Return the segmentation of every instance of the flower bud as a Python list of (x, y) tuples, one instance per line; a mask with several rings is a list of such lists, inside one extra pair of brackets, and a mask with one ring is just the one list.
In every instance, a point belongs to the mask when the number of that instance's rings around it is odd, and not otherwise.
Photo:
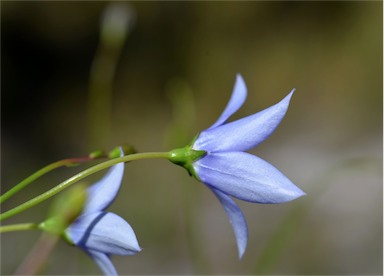
[(65, 191), (54, 201), (49, 214), (48, 219), (38, 225), (40, 229), (51, 233), (59, 235), (63, 233), (66, 228), (77, 218), (82, 211), (87, 197), (86, 186), (81, 184)]

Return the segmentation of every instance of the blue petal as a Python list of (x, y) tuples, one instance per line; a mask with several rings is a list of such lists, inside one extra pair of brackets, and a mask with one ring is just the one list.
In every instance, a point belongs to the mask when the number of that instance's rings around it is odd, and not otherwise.
[(105, 275), (112, 276), (116, 276), (118, 275), (116, 270), (113, 264), (108, 256), (104, 253), (92, 250), (88, 250), (90, 251), (86, 251), (91, 257), (98, 265)]
[(113, 213), (97, 212), (96, 213), (86, 214), (79, 217), (66, 231), (67, 235), (73, 243), (87, 251), (92, 250), (102, 252), (106, 254), (127, 255), (133, 255), (137, 253), (141, 250), (134, 232), (130, 225), (125, 220)]
[(239, 254), (239, 258), (241, 259), (245, 251), (247, 245), (248, 237), (248, 229), (246, 221), (244, 216), (242, 212), (238, 206), (230, 197), (223, 193), (218, 190), (211, 188), (211, 189), (219, 200), (222, 205), (228, 216), (234, 232), (237, 243)]
[(199, 137), (195, 142), (193, 148), (197, 150), (205, 150), (209, 152), (226, 151), (246, 151), (254, 147), (259, 144), (272, 134), (283, 118), (287, 111), (291, 97), (294, 91), (293, 89), (282, 101), (260, 112), (227, 124), (215, 128), (211, 128), (200, 133)]
[(193, 166), (201, 181), (228, 195), (247, 201), (257, 203), (281, 203), (290, 201), (306, 194), (297, 187), (284, 175), (278, 170), (270, 164), (262, 159), (248, 153), (240, 152), (224, 152), (222, 153), (215, 153), (209, 154), (195, 162)]
[(106, 175), (101, 179), (97, 182), (88, 188), (88, 194), (87, 201), (84, 208), (83, 213), (88, 213), (101, 211), (107, 208), (112, 202), (115, 198), (120, 188), (124, 172), (124, 163), (118, 163), (110, 168)]
[(220, 125), (221, 125), (233, 114), (242, 106), (247, 96), (247, 89), (244, 81), (240, 74), (237, 74), (236, 80), (230, 101), (228, 103), (224, 111), (219, 118), (209, 129), (212, 129)]

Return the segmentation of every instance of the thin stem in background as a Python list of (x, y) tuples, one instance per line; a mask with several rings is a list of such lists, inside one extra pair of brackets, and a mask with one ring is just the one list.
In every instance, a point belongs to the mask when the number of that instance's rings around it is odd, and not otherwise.
[(32, 182), (42, 176), (53, 170), (63, 166), (76, 165), (80, 163), (89, 161), (95, 159), (91, 157), (82, 157), (80, 158), (73, 158), (61, 160), (48, 165), (39, 170), (28, 177), (16, 185), (8, 191), (2, 195), (0, 197), (0, 203), (4, 202), (11, 197), (24, 188)]
[(3, 226), (0, 226), (0, 233), (3, 233), (16, 231), (33, 230), (38, 229), (38, 225), (34, 223), (23, 223), (21, 224), (15, 224)]
[(105, 144), (108, 140), (111, 130), (112, 93), (116, 69), (127, 36), (135, 17), (134, 11), (125, 3), (112, 3), (106, 8), (102, 17), (100, 35), (100, 40), (91, 68), (90, 75), (87, 112), (88, 134), (88, 143), (91, 148)]
[(36, 275), (43, 265), (48, 258), (55, 246), (58, 241), (59, 237), (58, 235), (54, 235), (47, 232), (43, 232), (39, 239), (28, 255), (22, 263), (18, 268), (15, 273), (15, 275)]
[(16, 207), (10, 210), (0, 214), (0, 221), (13, 216), (30, 208), (44, 201), (68, 187), (73, 184), (88, 176), (107, 168), (119, 163), (124, 162), (132, 161), (142, 159), (148, 159), (159, 158), (170, 159), (170, 152), (151, 152), (149, 153), (141, 153), (128, 155), (106, 161), (85, 170), (68, 179), (46, 192)]

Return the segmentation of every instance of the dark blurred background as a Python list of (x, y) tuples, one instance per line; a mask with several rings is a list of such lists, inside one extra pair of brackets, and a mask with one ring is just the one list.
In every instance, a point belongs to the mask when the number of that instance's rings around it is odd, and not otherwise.
[[(266, 141), (251, 152), (272, 163), (307, 193), (306, 197), (281, 205), (258, 205), (238, 201), (248, 221), (250, 238), (246, 255), (239, 261), (231, 227), (219, 203), (204, 185), (189, 177), (184, 170), (162, 160), (139, 161), (127, 164), (122, 190), (110, 209), (125, 218), (134, 228), (143, 251), (132, 257), (112, 257), (120, 274), (343, 274), (382, 275), (383, 217), (382, 159), (383, 47), (382, 1), (297, 2), (121, 2), (114, 6), (110, 22), (104, 18), (113, 2), (1, 2), (1, 87), (2, 193), (43, 166), (60, 159), (86, 155), (94, 149), (109, 149), (122, 144), (131, 144), (139, 151), (164, 151), (185, 145), (200, 131), (210, 126), (221, 113), (230, 97), (236, 74), (241, 73), (246, 82), (249, 94), (246, 103), (233, 117), (238, 118), (257, 112), (281, 100), (292, 88), (296, 88), (288, 113), (277, 131)], [(84, 253), (62, 242), (54, 249), (41, 274), (96, 274), (101, 272)], [(32, 231), (1, 234), (1, 274), (13, 274), (41, 234)], [(3, 212), (44, 191), (87, 167), (83, 165), (73, 168), (63, 168), (47, 175), (1, 206)], [(10, 219), (5, 223), (38, 222), (44, 220), (49, 201)], [(111, 23), (112, 29), (100, 28)]]

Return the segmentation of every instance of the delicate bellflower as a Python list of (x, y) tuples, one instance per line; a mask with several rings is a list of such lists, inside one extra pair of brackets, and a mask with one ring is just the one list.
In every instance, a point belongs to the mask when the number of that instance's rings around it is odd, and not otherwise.
[(82, 214), (66, 229), (65, 234), (66, 239), (71, 243), (79, 247), (91, 256), (101, 269), (105, 275), (117, 275), (115, 268), (108, 256), (112, 254), (121, 255), (132, 255), (137, 253), (141, 250), (133, 230), (129, 224), (125, 220), (113, 213), (103, 212), (111, 203), (117, 195), (123, 177), (124, 169), (124, 162), (113, 166), (103, 178), (93, 185), (89, 187), (87, 191), (88, 195)]
[(243, 105), (247, 95), (247, 91), (244, 81), (238, 74), (231, 98), (224, 111), (216, 122), (210, 127), (199, 134), (192, 144), (183, 149), (173, 150), (171, 161), (185, 167), (189, 173), (205, 184), (215, 195), (219, 200), (227, 214), (234, 230), (240, 258), (244, 255), (248, 238), (248, 230), (246, 221), (242, 212), (238, 206), (230, 197), (231, 196), (248, 202), (270, 204), (281, 203), (293, 200), (305, 194), (275, 167), (258, 157), (245, 152), (251, 149), (265, 140), (276, 128), (286, 114), (293, 90), (280, 102), (260, 112), (226, 124), (227, 119)]

